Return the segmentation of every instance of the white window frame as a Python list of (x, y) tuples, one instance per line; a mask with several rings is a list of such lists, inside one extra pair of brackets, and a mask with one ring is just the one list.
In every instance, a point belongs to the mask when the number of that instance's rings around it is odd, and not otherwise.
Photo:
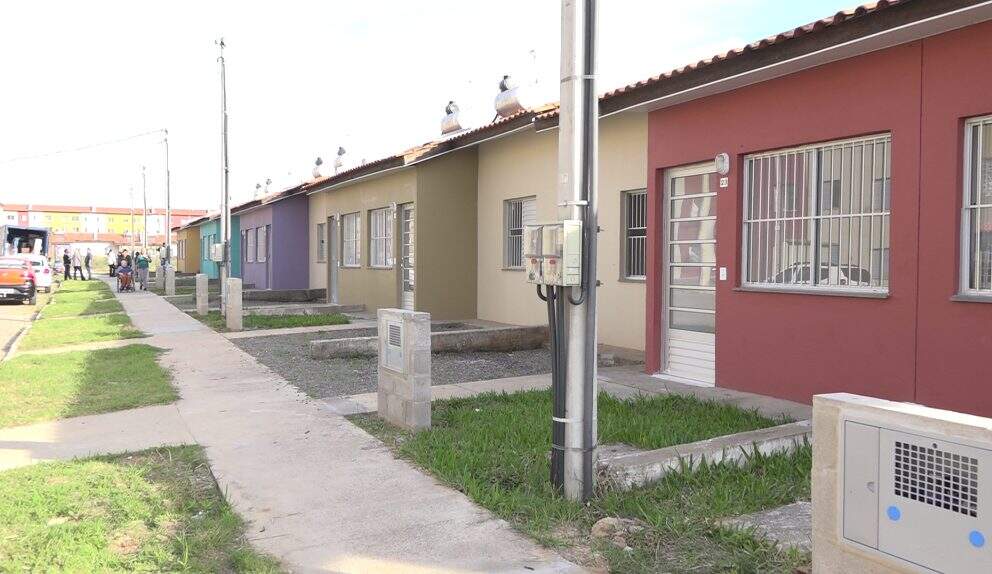
[(323, 263), (327, 261), (326, 239), (327, 241), (326, 232), (326, 222), (316, 223), (316, 262)]
[[(342, 236), (341, 247), (342, 251), (341, 256), (341, 266), (347, 268), (357, 268), (361, 266), (361, 212), (353, 212), (341, 216), (341, 230)], [(349, 222), (351, 227), (349, 235)]]
[(264, 225), (256, 228), (256, 254), (255, 261), (259, 263), (266, 263), (268, 259), (269, 232), (270, 228), (270, 225)]
[[(524, 226), (536, 223), (535, 217), (528, 218), (528, 205), (532, 214), (536, 214), (536, 196), (529, 196), (503, 200), (503, 214), (501, 231), (503, 248), (502, 265), (503, 270), (520, 270), (524, 269), (523, 260), (523, 230)], [(513, 216), (512, 211), (515, 205), (520, 205), (520, 222), (519, 227), (511, 220)]]
[[(621, 272), (621, 279), (627, 281), (644, 281), (646, 277), (647, 216), (648, 203), (647, 198), (647, 189), (641, 189), (629, 190), (621, 192), (621, 258), (620, 262)], [(632, 254), (640, 259), (640, 273), (636, 273), (637, 269), (632, 270), (629, 259)], [(642, 198), (641, 205), (635, 207), (638, 213), (632, 213), (631, 202), (634, 197)], [(643, 219), (642, 226), (631, 227), (632, 217)], [(643, 231), (642, 235), (631, 235), (631, 231)]]
[(394, 263), (393, 250), (394, 216), (392, 207), (385, 207), (369, 211), (369, 267), (373, 268), (388, 269), (393, 267)]
[[(976, 148), (981, 159), (981, 149), (984, 145), (983, 127), (992, 125), (992, 116), (983, 116), (970, 119), (965, 122), (964, 137), (963, 185), (962, 192), (960, 236), (960, 258), (959, 295), (982, 298), (992, 302), (992, 281), (989, 288), (982, 288), (981, 283), (976, 287), (972, 286), (972, 271), (971, 248), (977, 240), (979, 248), (975, 251), (978, 255), (977, 273), (981, 282), (981, 276), (987, 273), (992, 274), (992, 261), (985, 261), (981, 256), (981, 239), (980, 230), (973, 229), (971, 218), (973, 212), (977, 212), (979, 221), (983, 214), (992, 209), (992, 203), (981, 203), (981, 187), (978, 191), (977, 202), (972, 204), (970, 190), (977, 172), (980, 183), (983, 177), (992, 177), (992, 173), (986, 173), (982, 165), (974, 166), (974, 155)], [(974, 141), (973, 132), (978, 127), (978, 142)]]
[[(824, 293), (857, 296), (888, 296), (892, 269), (879, 262), (880, 275), (877, 286), (873, 258), (875, 252), (883, 253), (887, 261), (891, 248), (891, 183), (892, 137), (890, 132), (868, 136), (828, 141), (802, 146), (746, 155), (744, 161), (742, 226), (741, 283), (744, 289), (810, 293)], [(818, 190), (821, 183), (819, 160), (822, 151), (869, 144), (873, 146), (873, 154), (883, 153), (881, 179), (875, 179), (873, 170), (871, 190), (860, 189), (859, 193), (871, 193), (868, 211), (852, 212), (853, 198), (849, 198), (848, 211), (835, 214), (833, 195), (829, 206), (824, 204)], [(769, 208), (757, 202), (758, 217), (749, 218), (751, 194), (752, 161), (797, 154), (806, 154), (811, 167), (803, 181), (806, 188), (802, 190), (806, 203), (815, 213), (795, 215), (790, 217), (761, 217), (760, 212)], [(803, 247), (804, 264), (809, 266), (811, 279), (816, 278), (818, 282), (807, 284), (749, 280), (750, 266), (750, 225), (756, 225), (761, 229), (774, 228), (770, 223), (781, 222), (783, 228), (791, 222), (809, 227), (808, 237), (803, 230), (803, 241), (809, 245)], [(871, 286), (835, 284), (830, 277), (829, 262), (827, 283), (819, 283), (820, 272), (813, 273), (812, 268), (819, 268), (822, 248), (829, 245), (832, 251), (832, 230), (827, 236), (828, 245), (822, 245), (822, 222), (836, 220), (841, 234), (846, 220), (850, 226), (854, 218), (860, 218), (859, 226), (863, 224), (868, 227), (868, 246), (869, 256), (866, 267), (871, 277)], [(875, 184), (880, 181), (880, 208), (875, 207)], [(879, 225), (879, 245), (874, 244), (875, 225)], [(846, 276), (851, 275), (851, 265), (849, 257)], [(787, 190), (782, 190), (783, 201), (788, 201)], [(846, 267), (838, 263), (838, 271)], [(792, 202), (797, 195), (793, 190)], [(765, 177), (759, 172), (755, 177)], [(757, 264), (763, 264), (760, 256)], [(848, 227), (849, 237), (853, 230)]]

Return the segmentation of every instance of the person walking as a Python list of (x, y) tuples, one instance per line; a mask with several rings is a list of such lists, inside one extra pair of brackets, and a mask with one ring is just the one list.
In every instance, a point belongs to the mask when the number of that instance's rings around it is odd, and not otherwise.
[(65, 249), (62, 257), (64, 276), (64, 280), (70, 280), (70, 271), (71, 259), (69, 249)]
[(86, 276), (84, 279), (92, 279), (92, 273), (91, 268), (92, 256), (91, 249), (87, 247), (86, 253), (84, 259), (84, 265)]
[(77, 280), (77, 273), (82, 276), (82, 279), (85, 280), (85, 275), (82, 270), (82, 264), (80, 256), (78, 249), (73, 251), (71, 259), (72, 268), (73, 268), (72, 274), (72, 278)]
[(139, 251), (135, 256), (135, 266), (137, 270), (137, 277), (141, 290), (147, 290), (147, 285), (150, 261), (148, 257)]
[(107, 252), (106, 253), (110, 277), (115, 277), (118, 258), (117, 254), (112, 246), (107, 248)]

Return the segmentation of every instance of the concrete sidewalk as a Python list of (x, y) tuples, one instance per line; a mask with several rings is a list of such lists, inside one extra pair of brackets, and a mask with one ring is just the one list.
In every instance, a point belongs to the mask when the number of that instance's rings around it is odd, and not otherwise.
[(305, 396), (226, 339), (154, 294), (138, 292), (118, 297), (138, 328), (153, 336), (143, 341), (167, 350), (162, 363), (172, 371), (182, 397), (176, 408), (194, 441), (205, 448), (220, 487), (236, 510), (249, 522), (249, 533), (256, 547), (277, 557), (294, 572), (572, 572), (580, 569), (512, 530), (509, 525), (403, 461), (395, 459), (379, 441)]
[(186, 427), (175, 404), (144, 407), (111, 413), (75, 417), (15, 427), (0, 429), (0, 471), (51, 460), (64, 460), (95, 455), (142, 450), (159, 446), (190, 444), (195, 442)]

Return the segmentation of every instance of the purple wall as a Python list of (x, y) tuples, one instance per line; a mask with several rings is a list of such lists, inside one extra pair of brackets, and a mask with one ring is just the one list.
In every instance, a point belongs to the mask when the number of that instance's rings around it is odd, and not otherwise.
[(242, 277), (245, 284), (252, 284), (258, 289), (304, 289), (308, 287), (308, 201), (306, 195), (298, 195), (240, 215), (241, 231), (251, 231), (266, 224), (270, 226), (268, 235), (269, 249), (268, 260), (264, 263), (242, 261)]

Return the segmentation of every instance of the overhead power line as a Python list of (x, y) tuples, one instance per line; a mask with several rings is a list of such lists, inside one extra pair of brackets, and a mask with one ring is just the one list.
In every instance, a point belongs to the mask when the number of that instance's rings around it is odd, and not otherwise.
[(91, 149), (113, 145), (120, 143), (163, 132), (162, 128), (111, 140), (103, 141), (74, 148), (64, 149), (45, 153), (15, 157), (4, 160), (0, 160), (0, 165), (2, 165), (26, 160), (39, 159), (83, 151)]

